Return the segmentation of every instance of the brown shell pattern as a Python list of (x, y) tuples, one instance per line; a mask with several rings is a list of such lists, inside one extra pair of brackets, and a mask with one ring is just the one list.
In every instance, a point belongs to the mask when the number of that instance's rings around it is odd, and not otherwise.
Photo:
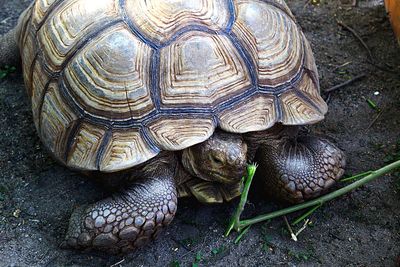
[(18, 39), (23, 60), (24, 78), (28, 92), (31, 97), (34, 121), (42, 140), (56, 158), (68, 166), (80, 170), (118, 171), (140, 164), (155, 156), (162, 150), (180, 150), (208, 139), (217, 127), (229, 132), (242, 133), (267, 129), (279, 122), (286, 125), (300, 125), (313, 123), (322, 120), (328, 108), (319, 93), (318, 74), (310, 46), (283, 0), (200, 0), (196, 1), (176, 0), (97, 0), (95, 4), (88, 0), (36, 0), (21, 19), (23, 26)]

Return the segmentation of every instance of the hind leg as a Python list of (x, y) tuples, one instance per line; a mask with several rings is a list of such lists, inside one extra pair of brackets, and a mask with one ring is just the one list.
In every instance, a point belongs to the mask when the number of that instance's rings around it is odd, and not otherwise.
[(8, 32), (0, 36), (0, 67), (3, 67), (7, 65), (12, 66), (19, 66), (21, 58), (20, 59), (20, 54), (19, 50), (18, 43), (21, 38), (21, 36), (24, 32), (26, 27), (29, 22), (29, 14), (31, 10), (32, 5), (26, 9), (21, 15), (16, 26)]
[(256, 160), (259, 164), (258, 172), (256, 173), (257, 179), (262, 179), (266, 190), (273, 198), (292, 203), (298, 203), (318, 196), (332, 186), (344, 173), (345, 161), (345, 157), (344, 153), (329, 141), (318, 137), (309, 136), (293, 137), (284, 136), (277, 139), (271, 139), (260, 145), (256, 156)]
[(20, 58), (17, 44), (16, 39), (16, 31), (17, 33), (16, 27), (5, 34), (1, 36), (0, 37), (0, 67), (3, 67), (7, 65), (11, 66), (15, 66), (19, 65)]

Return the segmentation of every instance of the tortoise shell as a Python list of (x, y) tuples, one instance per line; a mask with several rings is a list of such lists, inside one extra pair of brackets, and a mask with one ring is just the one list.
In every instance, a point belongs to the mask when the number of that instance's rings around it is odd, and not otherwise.
[(36, 0), (21, 19), (22, 27), (18, 40), (23, 62), (24, 79), (31, 99), (35, 125), (42, 141), (57, 159), (70, 167), (81, 170), (117, 171), (138, 165), (157, 155), (162, 150), (174, 151), (183, 149), (208, 139), (218, 127), (228, 132), (241, 133), (268, 129), (278, 122), (288, 126), (314, 123), (323, 119), (328, 107), (320, 96), (317, 70), (310, 46), (283, 0), (201, 0), (195, 1), (173, 0), (99, 0), (95, 2), (88, 0)]

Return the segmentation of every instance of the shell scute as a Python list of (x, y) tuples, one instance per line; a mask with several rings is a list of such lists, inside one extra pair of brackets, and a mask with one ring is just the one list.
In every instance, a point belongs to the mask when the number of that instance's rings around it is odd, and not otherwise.
[(237, 17), (232, 30), (241, 44), (248, 50), (254, 64), (255, 62), (258, 81), (259, 86), (264, 87), (274, 88), (286, 83), (295, 77), (298, 73), (302, 66), (303, 60), (303, 44), (299, 30), (295, 22), (284, 12), (280, 9), (266, 3), (257, 1), (240, 1), (237, 5)]
[(215, 127), (214, 121), (211, 117), (207, 118), (206, 116), (194, 118), (188, 117), (170, 117), (166, 116), (164, 117), (160, 117), (154, 120), (148, 127), (152, 137), (160, 148), (171, 151), (183, 149), (206, 140), (211, 136), (214, 131)]
[(280, 98), (281, 106), (283, 115), (282, 116), (282, 123), (285, 125), (302, 125), (310, 123), (315, 123), (322, 120), (324, 118), (324, 114), (318, 108), (311, 104), (308, 99), (306, 99), (292, 90), (289, 90), (281, 95)]
[(37, 33), (37, 37), (38, 43), (46, 60), (46, 64), (49, 69), (54, 72), (58, 72), (62, 70), (64, 61), (70, 56), (75, 53), (79, 46), (88, 41), (87, 36), (108, 28), (104, 26), (119, 18), (119, 10), (116, 0), (98, 0), (94, 5), (92, 1), (80, 0), (75, 0), (73, 1), (64, 1), (44, 23)]
[(168, 106), (182, 105), (193, 107), (215, 107), (219, 103), (233, 96), (244, 92), (251, 86), (251, 82), (249, 72), (244, 62), (230, 40), (225, 36), (218, 35), (201, 32), (193, 31), (184, 35), (169, 46), (161, 49), (160, 56), (160, 72), (162, 72), (160, 79), (160, 87), (161, 101), (163, 105)]
[(20, 50), (21, 55), (23, 75), (24, 80), (26, 89), (29, 96), (32, 96), (32, 91), (34, 90), (32, 87), (32, 76), (31, 78), (32, 71), (32, 67), (34, 63), (35, 59), (37, 55), (37, 48), (35, 42), (35, 36), (33, 32), (29, 29), (27, 29), (25, 34), (25, 38), (21, 39), (20, 48), (21, 46), (21, 52)]
[(71, 147), (67, 148), (68, 152), (67, 160), (66, 164), (72, 168), (83, 170), (99, 170), (97, 159), (99, 153), (104, 146), (103, 141), (106, 136), (106, 128), (92, 123), (86, 122), (81, 122), (76, 131), (71, 133), (73, 136)]
[[(43, 111), (42, 112), (42, 107), (44, 103), (44, 99), (49, 86), (48, 83), (50, 82), (51, 78), (48, 73), (44, 69), (44, 67), (40, 59), (37, 59), (34, 63), (31, 68), (30, 73), (32, 73), (31, 95), (32, 101), (32, 109), (35, 126), (40, 129), (40, 115)], [(57, 104), (61, 104), (64, 102), (59, 97), (59, 101), (57, 101)], [(58, 87), (56, 90), (58, 91)]]
[(101, 163), (99, 167), (100, 171), (108, 172), (109, 171), (116, 171), (126, 169), (144, 162), (149, 159), (155, 156), (159, 153), (159, 150), (155, 150), (147, 144), (141, 133), (139, 128), (126, 130), (126, 129), (113, 130), (112, 134), (110, 138), (110, 142), (107, 146), (102, 157)]
[(150, 89), (150, 79), (151, 75), (150, 64), (152, 49), (148, 46), (136, 38), (127, 28), (125, 24), (116, 24), (103, 34), (92, 40), (85, 48), (80, 50), (69, 63), (66, 67), (63, 73), (63, 77), (73, 98), (73, 101), (79, 104), (82, 109), (96, 117), (102, 118), (106, 120), (126, 120), (142, 118), (154, 109), (154, 104), (151, 98)]
[(302, 77), (302, 79), (300, 80), (296, 86), (297, 89), (307, 97), (309, 101), (313, 103), (319, 110), (321, 114), (325, 114), (326, 113), (328, 108), (327, 105), (320, 95), (318, 90), (316, 90), (316, 87), (315, 82), (312, 77), (310, 73), (305, 73)]
[(167, 42), (179, 31), (187, 27), (202, 26), (212, 30), (220, 30), (226, 27), (229, 21), (229, 17), (227, 1), (223, 0), (208, 0), (188, 1), (166, 0), (161, 1), (157, 0), (149, 0), (145, 1), (139, 0), (131, 0), (125, 2), (126, 8), (125, 10), (128, 18), (137, 29), (151, 42), (160, 45)]
[(70, 133), (70, 131), (77, 122), (78, 118), (68, 106), (63, 101), (57, 84), (53, 82), (49, 84), (44, 100), (41, 112), (40, 133), (42, 137), (46, 140), (46, 145), (53, 154), (63, 162), (65, 158), (66, 142)]
[(241, 104), (227, 109), (223, 111), (219, 114), (220, 126), (223, 130), (230, 132), (239, 133), (244, 133), (253, 131), (257, 131), (270, 128), (275, 122), (277, 117), (275, 107), (275, 97), (267, 94), (259, 94), (261, 95), (256, 95), (246, 100), (243, 100)]
[(32, 23), (32, 24), (36, 30), (39, 28), (45, 18), (51, 11), (57, 3), (61, 1), (54, 0), (38, 0), (34, 2), (33, 6)]

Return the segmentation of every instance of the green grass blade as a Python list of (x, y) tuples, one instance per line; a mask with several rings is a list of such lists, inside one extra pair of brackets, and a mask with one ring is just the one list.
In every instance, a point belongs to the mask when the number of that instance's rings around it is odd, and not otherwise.
[(374, 171), (369, 171), (362, 173), (346, 178), (340, 180), (340, 182), (346, 182), (353, 181), (366, 176), (371, 174)]
[(320, 204), (316, 206), (311, 209), (299, 217), (293, 222), (290, 224), (293, 226), (297, 225), (299, 223), (316, 211), (318, 208), (322, 206), (322, 204)]
[(247, 233), (251, 226), (250, 224), (249, 226), (245, 228), (240, 232), (239, 236), (235, 239), (234, 243), (237, 244), (239, 243), (243, 236)]

